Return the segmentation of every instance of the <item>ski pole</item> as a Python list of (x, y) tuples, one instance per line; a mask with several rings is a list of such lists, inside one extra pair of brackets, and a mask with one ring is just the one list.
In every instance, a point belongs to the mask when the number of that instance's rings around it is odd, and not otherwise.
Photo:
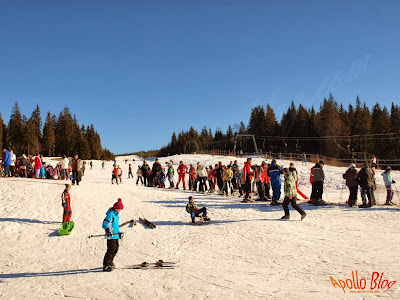
[(91, 235), (87, 237), (89, 238), (100, 237), (104, 237), (105, 235), (106, 234), (103, 234), (99, 235)]
[(395, 188), (395, 192), (399, 201), (400, 201), (400, 198), (399, 193), (397, 189), (397, 187), (395, 183), (393, 183), (393, 184)]

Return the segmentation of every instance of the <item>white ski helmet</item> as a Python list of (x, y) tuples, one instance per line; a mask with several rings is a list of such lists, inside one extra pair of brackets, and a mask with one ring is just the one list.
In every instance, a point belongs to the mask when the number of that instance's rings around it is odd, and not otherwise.
[(355, 164), (353, 163), (352, 162), (349, 166), (349, 168), (356, 168)]

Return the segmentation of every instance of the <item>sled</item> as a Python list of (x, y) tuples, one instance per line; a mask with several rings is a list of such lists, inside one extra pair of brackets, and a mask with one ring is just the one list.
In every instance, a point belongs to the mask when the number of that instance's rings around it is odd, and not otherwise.
[(74, 222), (70, 221), (68, 222), (63, 222), (62, 225), (61, 229), (58, 231), (58, 235), (70, 235), (72, 231), (74, 228)]

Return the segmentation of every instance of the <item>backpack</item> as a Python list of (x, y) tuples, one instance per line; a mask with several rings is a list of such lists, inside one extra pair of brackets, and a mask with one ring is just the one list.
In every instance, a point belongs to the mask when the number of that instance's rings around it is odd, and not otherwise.
[(310, 183), (314, 183), (314, 167), (311, 168), (310, 179)]

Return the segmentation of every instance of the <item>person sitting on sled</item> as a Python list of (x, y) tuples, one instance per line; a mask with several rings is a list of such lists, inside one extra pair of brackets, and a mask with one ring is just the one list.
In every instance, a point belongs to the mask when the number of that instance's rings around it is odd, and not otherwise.
[[(189, 202), (186, 206), (186, 211), (191, 214), (192, 223), (195, 223), (195, 217), (202, 217), (204, 221), (210, 221), (210, 220), (207, 216), (207, 212), (206, 207), (204, 207), (200, 209), (199, 208), (194, 202), (194, 199), (191, 195), (189, 198)], [(202, 214), (201, 216), (199, 215)]]
[(71, 185), (69, 184), (65, 184), (65, 189), (61, 196), (63, 209), (63, 223), (65, 222), (69, 222), (71, 218), (72, 214), (71, 205), (71, 200), (69, 192), (71, 189)]

